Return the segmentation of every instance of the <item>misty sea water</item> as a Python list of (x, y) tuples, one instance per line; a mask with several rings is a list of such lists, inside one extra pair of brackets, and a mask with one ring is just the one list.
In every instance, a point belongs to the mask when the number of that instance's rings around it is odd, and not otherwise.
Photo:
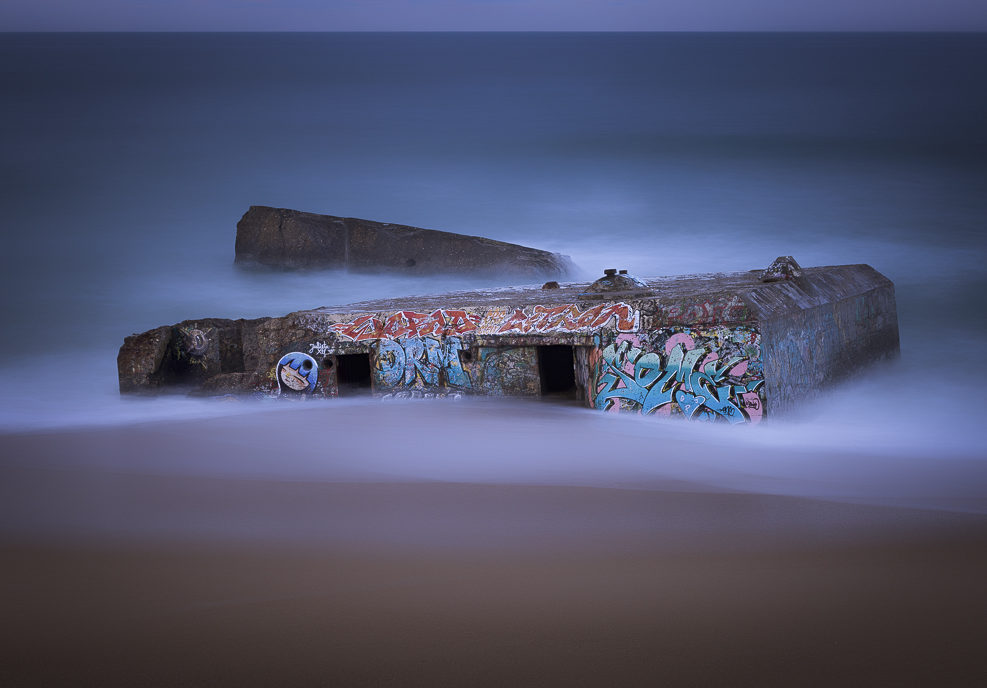
[[(605, 267), (625, 268), (640, 276), (756, 269), (787, 253), (804, 265), (869, 263), (896, 282), (903, 359), (813, 402), (804, 417), (728, 440), (759, 446), (815, 446), (828, 453), (863, 446), (935, 460), (942, 456), (983, 459), (979, 435), (987, 328), (987, 36), (979, 34), (359, 34), (0, 34), (0, 206), (3, 210), (0, 428), (9, 430), (232, 414), (231, 405), (178, 399), (119, 400), (116, 390), (115, 354), (125, 335), (191, 317), (261, 317), (381, 296), (429, 293), (496, 283), (473, 278), (241, 272), (232, 266), (235, 223), (250, 204), (269, 205), (481, 235), (569, 254), (589, 278)], [(582, 423), (584, 416), (552, 413), (552, 423)], [(422, 409), (421, 423), (438, 415)]]

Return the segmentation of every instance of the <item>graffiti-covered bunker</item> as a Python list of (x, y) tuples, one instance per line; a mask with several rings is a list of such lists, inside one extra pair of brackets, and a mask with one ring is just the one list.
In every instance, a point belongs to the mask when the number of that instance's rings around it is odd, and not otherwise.
[(126, 338), (118, 359), (121, 392), (130, 393), (177, 387), (203, 394), (253, 393), (329, 397), (365, 394), (388, 397), (483, 395), (571, 399), (593, 408), (736, 423), (757, 421), (789, 410), (821, 388), (898, 353), (898, 332), (893, 283), (866, 264), (801, 269), (791, 258), (783, 258), (766, 270), (640, 280), (612, 269), (596, 282), (509, 288), (369, 302), (299, 311), (277, 319), (188, 321)]

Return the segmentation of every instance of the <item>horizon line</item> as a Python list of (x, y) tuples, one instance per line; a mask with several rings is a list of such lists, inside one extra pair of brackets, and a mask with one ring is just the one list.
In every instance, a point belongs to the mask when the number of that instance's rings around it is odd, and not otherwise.
[(301, 29), (89, 29), (42, 29), (14, 30), (0, 29), (0, 34), (202, 34), (219, 33), (242, 34), (330, 34), (350, 33), (387, 34), (492, 34), (496, 33), (569, 34), (806, 34), (987, 34), (987, 28), (979, 29), (827, 29), (582, 29), (578, 30), (568, 29), (547, 30), (543, 29), (329, 29), (323, 30)]

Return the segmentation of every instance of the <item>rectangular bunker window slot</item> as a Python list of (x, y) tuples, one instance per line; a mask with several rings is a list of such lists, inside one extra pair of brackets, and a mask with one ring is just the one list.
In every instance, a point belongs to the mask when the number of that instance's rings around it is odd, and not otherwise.
[(577, 389), (575, 373), (574, 347), (565, 345), (547, 345), (537, 347), (538, 359), (538, 369), (542, 396), (560, 399), (576, 399)]
[(344, 354), (336, 356), (336, 371), (338, 388), (340, 396), (367, 394), (371, 393), (371, 367), (369, 354)]

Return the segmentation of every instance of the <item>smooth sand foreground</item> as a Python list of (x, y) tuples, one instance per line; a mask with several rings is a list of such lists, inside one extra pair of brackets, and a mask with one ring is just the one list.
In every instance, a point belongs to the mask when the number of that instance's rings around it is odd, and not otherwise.
[(0, 437), (5, 460), (0, 463), (0, 601), (2, 605), (1, 686), (852, 686), (987, 686), (987, 519), (983, 516), (853, 505), (784, 497), (697, 491), (685, 485), (661, 490), (441, 483), (346, 483), (141, 474), (31, 466), (31, 453), (66, 452), (87, 441), (85, 433)]

